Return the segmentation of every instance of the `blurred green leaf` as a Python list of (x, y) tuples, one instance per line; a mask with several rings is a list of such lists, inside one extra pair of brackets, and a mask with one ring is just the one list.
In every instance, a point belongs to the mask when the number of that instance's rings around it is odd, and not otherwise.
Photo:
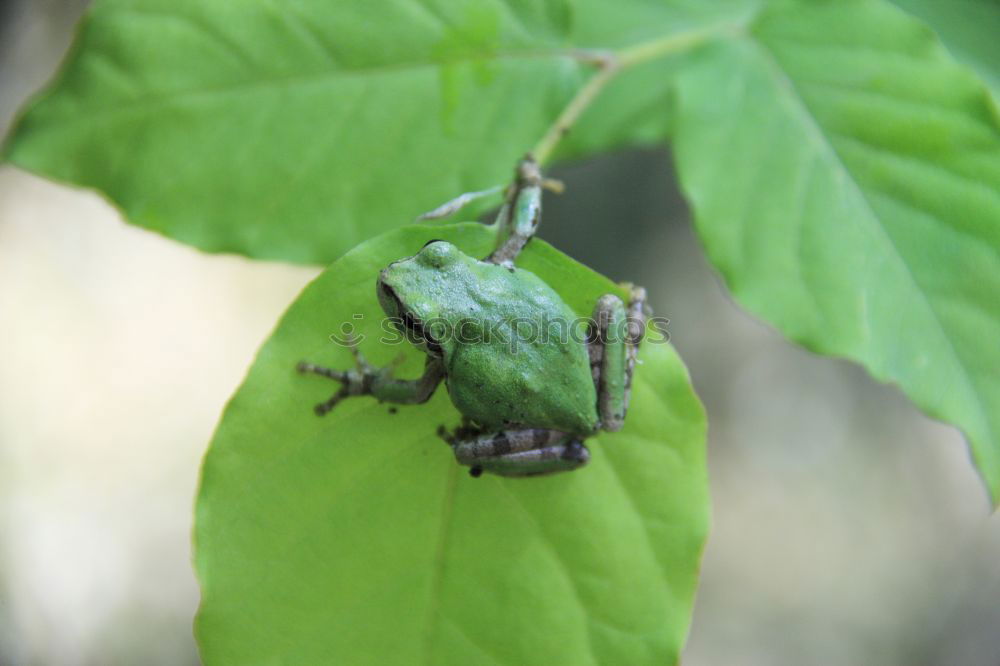
[(945, 2), (938, 0), (892, 0), (895, 4), (925, 21), (936, 31), (943, 42), (958, 60), (967, 64), (990, 86), (995, 99), (1000, 100), (1000, 3), (996, 0), (949, 0)]
[[(668, 344), (645, 344), (625, 430), (591, 439), (592, 463), (573, 473), (534, 479), (470, 478), (435, 432), (438, 425), (456, 425), (459, 418), (442, 386), (429, 404), (391, 409), (367, 397), (347, 400), (322, 419), (310, 409), (336, 389), (328, 379), (296, 375), (293, 367), (300, 358), (344, 368), (352, 363), (349, 352), (327, 340), (348, 321), (367, 337), (360, 347), (378, 365), (407, 352), (400, 376), (416, 376), (422, 368), (421, 355), (411, 348), (379, 344), (381, 316), (374, 292), (375, 275), (389, 262), (412, 254), (431, 238), (447, 239), (477, 257), (492, 248), (494, 233), (477, 223), (434, 227), (412, 226), (379, 236), (344, 256), (305, 289), (280, 322), (227, 408), (205, 460), (197, 511), (195, 559), (204, 597), (196, 628), (206, 666), (221, 664), (623, 664), (674, 663), (686, 636), (708, 516), (703, 411), (681, 362)], [(578, 313), (589, 315), (596, 297), (619, 288), (536, 239), (518, 262), (550, 282)]]
[(950, 61), (928, 28), (885, 3), (857, 1), (786, 3), (759, 16), (748, 39), (713, 45), (680, 77), (676, 153), (683, 187), (692, 204), (706, 249), (738, 300), (798, 342), (814, 350), (860, 361), (880, 380), (893, 382), (930, 415), (959, 425), (971, 442), (976, 462), (996, 500), (1000, 499), (1000, 144), (1000, 129), (988, 92), (970, 73)]
[[(129, 221), (206, 250), (238, 252), (261, 258), (326, 264), (361, 241), (407, 222), (462, 192), (509, 182), (513, 163), (532, 148), (594, 68), (572, 56), (575, 48), (618, 48), (676, 32), (702, 29), (734, 2), (704, 8), (692, 1), (542, 2), (456, 0), (361, 2), (243, 0), (237, 3), (200, 0), (97, 0), (83, 25), (69, 61), (51, 89), (26, 110), (6, 147), (7, 157), (17, 165), (49, 177), (101, 190), (122, 209)], [(648, 68), (617, 81), (615, 93), (584, 119), (580, 137), (564, 154), (581, 155), (624, 144), (665, 140), (667, 124), (663, 111), (645, 112), (665, 99), (669, 78)]]

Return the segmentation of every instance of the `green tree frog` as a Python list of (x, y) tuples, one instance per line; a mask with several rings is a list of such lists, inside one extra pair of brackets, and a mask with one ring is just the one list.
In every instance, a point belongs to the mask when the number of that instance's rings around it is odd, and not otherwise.
[[(414, 255), (389, 264), (377, 277), (376, 291), (381, 307), (408, 340), (428, 355), (424, 372), (418, 379), (397, 379), (390, 368), (372, 368), (355, 348), (356, 368), (343, 371), (300, 362), (298, 371), (319, 374), (342, 384), (332, 397), (315, 408), (323, 416), (345, 397), (368, 395), (389, 403), (416, 404), (427, 401), (443, 379), (455, 408), (463, 415), (463, 424), (453, 431), (439, 430), (460, 464), (468, 466), (473, 477), (486, 472), (506, 476), (532, 476), (578, 469), (590, 460), (584, 440), (602, 430), (615, 431), (622, 427), (629, 400), (631, 381), (647, 315), (644, 289), (632, 286), (628, 305), (611, 293), (599, 298), (581, 336), (569, 324), (580, 321), (554, 290), (532, 272), (513, 266), (518, 254), (534, 235), (540, 218), (542, 189), (550, 184), (530, 156), (520, 162), (498, 217), (498, 246), (487, 258), (478, 261), (446, 241), (430, 241)], [(438, 211), (451, 212), (447, 204)]]

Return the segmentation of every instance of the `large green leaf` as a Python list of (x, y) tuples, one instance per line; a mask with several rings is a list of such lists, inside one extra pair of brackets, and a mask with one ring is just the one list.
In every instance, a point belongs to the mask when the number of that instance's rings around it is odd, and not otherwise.
[[(486, 254), (495, 236), (478, 224), (415, 226), (381, 235), (344, 256), (306, 288), (281, 321), (226, 410), (205, 461), (197, 509), (196, 564), (204, 595), (196, 630), (206, 665), (224, 664), (643, 664), (675, 662), (686, 634), (708, 517), (703, 412), (681, 363), (669, 345), (644, 344), (625, 430), (595, 438), (589, 467), (564, 475), (533, 479), (470, 478), (435, 432), (439, 424), (455, 425), (459, 418), (442, 386), (429, 404), (392, 409), (369, 398), (350, 399), (321, 419), (310, 408), (336, 388), (327, 379), (297, 375), (293, 368), (300, 358), (342, 367), (352, 363), (348, 351), (327, 339), (347, 321), (368, 337), (360, 345), (373, 363), (387, 363), (404, 349), (409, 353), (399, 375), (419, 375), (421, 355), (409, 348), (382, 345), (374, 286), (377, 271), (392, 260), (412, 254), (431, 238), (445, 238), (474, 255)], [(588, 315), (597, 296), (617, 287), (536, 239), (518, 262), (548, 280), (577, 312)]]
[(929, 414), (959, 425), (970, 440), (977, 464), (996, 500), (1000, 497), (1000, 128), (987, 91), (969, 72), (951, 61), (926, 27), (885, 3), (865, 0), (785, 3), (758, 17), (747, 39), (712, 46), (680, 79), (676, 153), (683, 186), (692, 203), (706, 249), (738, 300), (798, 342), (820, 352), (859, 360), (879, 379), (896, 383)]
[[(49, 177), (99, 189), (117, 203), (130, 221), (209, 251), (234, 251), (260, 258), (326, 263), (361, 241), (408, 221), (459, 193), (508, 182), (514, 162), (534, 145), (594, 69), (573, 55), (577, 47), (620, 48), (675, 32), (698, 31), (717, 19), (724, 4), (706, 9), (691, 1), (664, 3), (629, 0), (620, 3), (494, 0), (297, 1), (98, 0), (82, 26), (73, 54), (56, 83), (20, 120), (6, 150), (13, 163)], [(584, 154), (621, 144), (665, 139), (664, 112), (641, 113), (664, 100), (669, 79), (646, 68), (616, 81), (616, 92), (588, 117), (567, 154)]]

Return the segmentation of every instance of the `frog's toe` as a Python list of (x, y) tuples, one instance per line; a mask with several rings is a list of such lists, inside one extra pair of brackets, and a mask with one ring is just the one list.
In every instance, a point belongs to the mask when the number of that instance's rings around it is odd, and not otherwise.
[(589, 450), (580, 440), (573, 440), (564, 447), (561, 456), (562, 459), (569, 462), (575, 463), (581, 466), (589, 462), (590, 458)]
[(304, 361), (300, 361), (296, 366), (296, 370), (300, 373), (305, 374), (316, 374), (337, 381), (344, 382), (348, 379), (347, 372), (329, 368)]
[(349, 389), (345, 386), (327, 400), (314, 406), (314, 411), (319, 416), (323, 416), (329, 412), (341, 401), (349, 395)]

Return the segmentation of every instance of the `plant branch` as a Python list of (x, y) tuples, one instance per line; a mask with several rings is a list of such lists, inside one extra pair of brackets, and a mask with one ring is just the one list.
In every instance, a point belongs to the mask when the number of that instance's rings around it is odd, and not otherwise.
[(584, 85), (570, 101), (531, 152), (531, 156), (541, 165), (548, 159), (560, 140), (570, 129), (603, 88), (617, 73), (620, 69), (619, 61), (614, 54), (609, 54), (601, 61), (598, 72)]
[(624, 70), (661, 57), (690, 50), (719, 35), (741, 29), (741, 25), (727, 24), (676, 33), (617, 51), (582, 50), (576, 53), (579, 60), (595, 64), (599, 70), (574, 96), (530, 153), (539, 164), (547, 162), (558, 144), (608, 83)]

